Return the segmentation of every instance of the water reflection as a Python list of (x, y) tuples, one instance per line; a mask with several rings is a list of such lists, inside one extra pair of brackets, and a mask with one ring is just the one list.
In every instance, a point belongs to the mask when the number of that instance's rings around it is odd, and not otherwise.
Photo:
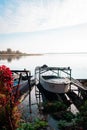
[(0, 65), (4, 65), (3, 64), (9, 67), (11, 68), (9, 69), (16, 70), (14, 69), (19, 70), (23, 70), (25, 67), (26, 69), (31, 71), (32, 75), (34, 75), (36, 65), (37, 66), (41, 66), (45, 64), (49, 66), (58, 67), (67, 67), (69, 66), (72, 70), (72, 77), (76, 78), (76, 79), (80, 78), (87, 79), (87, 54), (54, 54), (52, 55), (48, 54), (44, 54), (46, 55), (42, 55), (36, 56), (38, 55), (22, 56), (24, 55), (20, 56), (22, 55), (13, 56), (9, 55), (11, 56), (5, 56), (1, 57), (0, 55)]
[(18, 60), (22, 57), (24, 56), (21, 55), (2, 55), (4, 56), (0, 56), (0, 60), (8, 60), (6, 61), (11, 62), (13, 60), (17, 59)]

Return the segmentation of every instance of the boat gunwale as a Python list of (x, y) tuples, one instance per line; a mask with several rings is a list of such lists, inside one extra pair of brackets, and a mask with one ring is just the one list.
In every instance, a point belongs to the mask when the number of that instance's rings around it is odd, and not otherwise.
[[(61, 85), (66, 85), (70, 84), (70, 81), (66, 82), (68, 83), (63, 82), (57, 83), (59, 82), (51, 82), (52, 80), (51, 78), (51, 81), (49, 81), (50, 79), (47, 80), (42, 77), (44, 76), (40, 76), (40, 80), (41, 79), (45, 82), (55, 85), (58, 85), (56, 84)], [(61, 80), (64, 79), (66, 80), (66, 78), (60, 78)], [(58, 79), (57, 77), (56, 79)]]

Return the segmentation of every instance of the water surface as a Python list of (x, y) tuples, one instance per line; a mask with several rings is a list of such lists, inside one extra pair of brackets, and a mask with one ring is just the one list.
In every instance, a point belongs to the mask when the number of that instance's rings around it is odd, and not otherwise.
[(32, 56), (24, 56), (20, 58), (15, 59), (17, 58), (15, 58), (10, 60), (10, 61), (9, 63), (8, 59), (4, 58), (6, 59), (1, 59), (0, 61), (0, 65), (4, 65), (3, 64), (9, 67), (10, 67), (10, 69), (24, 70), (22, 69), (27, 68), (25, 69), (30, 70), (33, 75), (34, 73), (35, 67), (38, 66), (43, 66), (41, 65), (45, 64), (49, 66), (58, 67), (67, 67), (69, 66), (72, 70), (72, 77), (77, 78), (87, 78), (87, 54), (44, 54), (46, 55)]

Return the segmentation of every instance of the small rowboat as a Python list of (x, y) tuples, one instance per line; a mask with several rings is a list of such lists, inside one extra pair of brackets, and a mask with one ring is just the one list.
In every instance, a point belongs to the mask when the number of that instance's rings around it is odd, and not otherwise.
[[(36, 79), (38, 79), (39, 82), (44, 89), (49, 92), (58, 93), (67, 93), (70, 89), (71, 80), (70, 82), (71, 76), (71, 71), (70, 67), (49, 67), (46, 65), (44, 65), (40, 67), (36, 67), (35, 71)], [(38, 77), (37, 75), (38, 73)]]
[(29, 84), (28, 80), (21, 80), (19, 84), (17, 79), (16, 81), (15, 79), (14, 84), (14, 86), (13, 84), (15, 91), (19, 91), (20, 95), (22, 95), (28, 91), (28, 90), (32, 90), (30, 89), (34, 86), (35, 82), (33, 78), (30, 82)]
[(40, 76), (40, 83), (43, 87), (45, 89), (50, 92), (57, 93), (65, 93), (69, 91), (70, 85), (70, 81), (68, 79), (64, 78), (58, 78), (57, 76), (53, 76), (50, 75), (46, 76)]
[(13, 80), (14, 78), (13, 83), (13, 93), (11, 94), (15, 95), (15, 97), (19, 98), (20, 97), (26, 93), (30, 93), (30, 92), (35, 84), (35, 81), (33, 77), (32, 79), (32, 76), (27, 73), (30, 71), (24, 71), (14, 70), (12, 71), (13, 75)]

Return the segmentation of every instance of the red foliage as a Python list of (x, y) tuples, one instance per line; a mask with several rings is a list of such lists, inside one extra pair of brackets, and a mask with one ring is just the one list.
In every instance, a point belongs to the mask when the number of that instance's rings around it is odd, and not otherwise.
[(13, 82), (11, 81), (13, 81), (12, 74), (12, 73), (9, 68), (4, 65), (0, 66), (0, 92), (4, 93), (3, 92), (11, 93), (12, 89), (11, 88)]
[(0, 129), (6, 128), (4, 129), (9, 130), (15, 130), (17, 127), (20, 118), (20, 114), (18, 110), (18, 102), (15, 102), (15, 96), (12, 94), (13, 90), (13, 80), (12, 73), (10, 69), (4, 65), (0, 66)]

